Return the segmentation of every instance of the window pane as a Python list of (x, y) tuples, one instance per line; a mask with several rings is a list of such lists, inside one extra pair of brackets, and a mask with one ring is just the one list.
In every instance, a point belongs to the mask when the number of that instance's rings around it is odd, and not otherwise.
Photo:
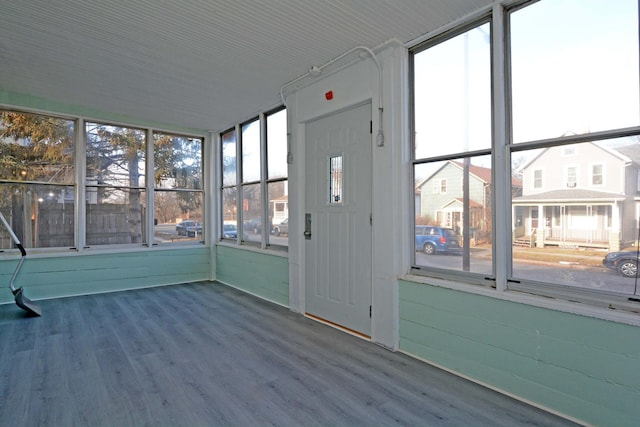
[(145, 185), (145, 145), (146, 135), (143, 130), (91, 123), (86, 123), (87, 136), (86, 165), (86, 184), (91, 185), (106, 185), (128, 187), (139, 187)]
[(235, 131), (232, 130), (222, 135), (222, 160), (223, 186), (236, 185), (236, 142)]
[(141, 244), (146, 243), (145, 234), (145, 191), (137, 189), (118, 189), (106, 187), (95, 187), (87, 186), (86, 217), (86, 245), (129, 244)]
[(267, 116), (267, 144), (268, 176), (269, 179), (287, 177), (287, 125), (286, 121), (287, 117), (286, 110), (282, 110)]
[[(634, 282), (615, 272), (619, 265), (603, 266), (603, 259), (607, 253), (623, 250), (637, 251), (633, 244), (638, 238), (638, 214), (640, 210), (637, 183), (640, 158), (640, 139), (636, 136), (601, 141), (579, 143), (568, 146), (553, 146), (542, 149), (520, 151), (512, 155), (513, 195), (513, 276), (518, 278), (579, 287), (634, 294)], [(540, 186), (536, 186), (536, 169), (544, 169), (545, 177)], [(576, 154), (566, 157), (567, 149)], [(514, 185), (518, 182), (522, 183), (521, 190)]]
[(343, 155), (338, 156), (330, 157), (329, 162), (329, 178), (328, 176), (329, 187), (328, 204), (343, 204)]
[(162, 134), (154, 134), (154, 148), (155, 184), (156, 188), (173, 189), (177, 188), (184, 189), (202, 189), (202, 140), (199, 138), (193, 138)]
[(203, 217), (203, 193), (191, 191), (155, 191), (154, 196), (154, 216), (156, 224), (154, 226), (154, 243), (166, 243), (189, 240), (202, 241), (203, 237), (204, 224)]
[[(269, 221), (271, 225), (271, 235), (269, 240), (270, 244), (288, 246), (288, 181), (280, 181), (276, 182), (268, 183), (269, 215)], [(274, 233), (276, 225), (278, 228), (279, 233)], [(286, 226), (286, 233), (285, 230), (285, 224)]]
[(255, 120), (242, 126), (242, 182), (251, 182), (260, 181), (260, 120)]
[(261, 235), (262, 223), (261, 218), (262, 212), (260, 184), (253, 184), (244, 186), (243, 187), (243, 230), (244, 240), (256, 242), (261, 242)]
[(0, 111), (0, 180), (25, 181), (40, 181), (50, 183), (71, 184), (75, 183), (74, 168), (74, 121), (41, 115), (4, 111)]
[[(491, 159), (489, 155), (445, 161), (419, 164), (415, 166), (416, 193), (415, 265), (420, 266), (490, 275), (493, 273), (492, 226), (492, 194)], [(446, 191), (442, 191), (442, 182), (446, 182)]]
[(490, 24), (485, 24), (414, 55), (415, 158), (419, 159), (474, 150), (491, 148), (491, 91), (490, 68)]
[(638, 0), (619, 0), (612, 2), (597, 0), (583, 0), (579, 2), (566, 0), (543, 0), (511, 14), (511, 48), (513, 128), (515, 142), (553, 138), (568, 134), (579, 134), (611, 129), (640, 125), (638, 35)]
[[(25, 248), (74, 247), (74, 229), (75, 225), (74, 216), (75, 207), (74, 198), (74, 187), (70, 186), (48, 185), (35, 185), (0, 183), (0, 209), (16, 235)], [(0, 248), (6, 249), (15, 247), (5, 228), (0, 225)]]
[(231, 239), (235, 240), (237, 237), (238, 222), (237, 217), (237, 191), (235, 187), (231, 188), (225, 188), (222, 192), (222, 204), (223, 224), (222, 239)]

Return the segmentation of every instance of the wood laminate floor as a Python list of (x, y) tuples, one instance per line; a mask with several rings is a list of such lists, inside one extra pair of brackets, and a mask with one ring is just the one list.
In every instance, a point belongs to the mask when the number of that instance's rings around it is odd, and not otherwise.
[(431, 426), (564, 426), (573, 424), (467, 381), (399, 353), (395, 353), (303, 317), (283, 308), (217, 283), (196, 283), (132, 291), (41, 301), (43, 317), (29, 318), (15, 305), (0, 305), (0, 426)]

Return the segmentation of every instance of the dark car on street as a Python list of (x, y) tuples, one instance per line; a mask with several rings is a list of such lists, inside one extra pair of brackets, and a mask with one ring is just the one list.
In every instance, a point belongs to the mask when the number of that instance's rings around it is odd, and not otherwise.
[(632, 250), (628, 251), (620, 251), (607, 253), (602, 262), (604, 266), (616, 271), (626, 277), (636, 277), (638, 273), (638, 263), (640, 259), (638, 250)]
[(416, 251), (423, 251), (425, 254), (432, 255), (440, 253), (459, 254), (461, 250), (458, 237), (452, 229), (442, 227), (434, 226), (417, 225), (415, 229), (415, 247)]
[(277, 236), (281, 236), (279, 235), (284, 234), (288, 235), (288, 217), (281, 222), (273, 227), (273, 233)]
[(201, 222), (189, 220), (185, 220), (176, 225), (176, 231), (179, 236), (181, 235), (189, 237), (194, 237), (197, 235), (202, 235), (203, 228)]
[(261, 220), (260, 218), (253, 218), (251, 219), (245, 220), (243, 224), (244, 226), (244, 230), (247, 232), (251, 232), (255, 234), (257, 234), (261, 233), (262, 229), (262, 225)]

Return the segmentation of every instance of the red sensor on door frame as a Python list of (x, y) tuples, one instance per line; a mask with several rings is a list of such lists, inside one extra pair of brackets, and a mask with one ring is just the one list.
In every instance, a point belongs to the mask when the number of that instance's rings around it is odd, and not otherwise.
[(333, 98), (333, 91), (327, 91), (325, 94), (326, 101), (327, 100), (332, 100)]

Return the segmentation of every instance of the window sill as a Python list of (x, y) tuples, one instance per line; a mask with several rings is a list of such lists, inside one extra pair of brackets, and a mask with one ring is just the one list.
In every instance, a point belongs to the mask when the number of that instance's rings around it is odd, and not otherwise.
[[(610, 321), (635, 326), (640, 326), (640, 313), (618, 309), (613, 309), (572, 301), (565, 300), (558, 297), (543, 296), (512, 289), (504, 291), (499, 291), (492, 287), (469, 284), (457, 281), (413, 274), (406, 274), (398, 278), (402, 280), (474, 294), (499, 299), (506, 301), (530, 305), (542, 308)], [(640, 302), (637, 309), (640, 310)]]
[[(26, 248), (27, 256), (32, 259), (45, 258), (51, 258), (73, 256), (114, 254), (141, 253), (151, 251), (184, 250), (189, 249), (206, 248), (207, 246), (202, 242), (193, 241), (189, 242), (148, 246), (140, 244), (128, 245), (98, 246), (83, 248), (81, 251), (74, 248)], [(0, 260), (5, 259), (13, 259), (21, 254), (17, 249), (4, 249), (0, 251)]]
[(264, 249), (256, 245), (249, 244), (245, 243), (239, 245), (234, 241), (229, 241), (221, 240), (216, 243), (216, 246), (222, 246), (236, 249), (240, 250), (244, 250), (257, 253), (288, 258), (289, 256), (288, 251), (288, 247), (282, 246), (270, 246)]

